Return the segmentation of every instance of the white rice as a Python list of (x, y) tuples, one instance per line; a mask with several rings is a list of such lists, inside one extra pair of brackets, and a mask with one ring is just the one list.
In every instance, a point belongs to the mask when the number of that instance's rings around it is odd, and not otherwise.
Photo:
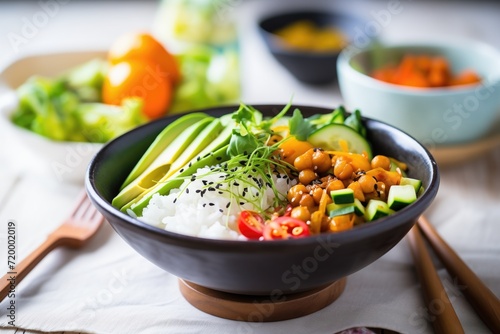
[[(197, 170), (194, 178), (185, 180), (180, 188), (171, 190), (170, 195), (163, 195), (155, 194), (146, 208), (142, 212), (143, 216), (138, 218), (147, 223), (169, 231), (192, 236), (216, 239), (243, 240), (247, 239), (238, 232), (237, 221), (239, 213), (243, 210), (250, 210), (259, 211), (271, 207), (274, 202), (275, 194), (270, 187), (261, 188), (249, 177), (246, 184), (237, 184), (226, 182), (222, 182), (228, 173), (214, 173), (207, 167)], [(279, 193), (285, 196), (287, 191), (295, 182), (285, 176), (279, 176), (273, 175), (274, 184)], [(264, 195), (260, 197), (255, 194), (264, 190)], [(231, 198), (229, 191), (239, 195)], [(240, 200), (245, 192), (244, 200)], [(258, 201), (261, 203), (249, 203)]]

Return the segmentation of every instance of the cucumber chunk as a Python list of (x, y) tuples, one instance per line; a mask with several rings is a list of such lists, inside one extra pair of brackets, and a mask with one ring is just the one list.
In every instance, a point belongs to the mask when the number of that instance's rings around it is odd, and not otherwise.
[(406, 177), (402, 177), (400, 183), (400, 185), (411, 185), (414, 187), (416, 195), (417, 194), (418, 194), (422, 186), (422, 181), (417, 179)]
[(358, 216), (364, 216), (365, 214), (365, 209), (362, 203), (357, 199), (356, 200), (355, 198), (354, 203), (348, 204), (341, 204), (331, 203), (327, 205), (327, 210), (329, 217), (334, 217), (340, 215), (354, 213)]
[(395, 212), (393, 211), (395, 210), (390, 209), (387, 203), (384, 202), (380, 200), (377, 200), (371, 199), (368, 203), (365, 210), (365, 219), (368, 221), (373, 221), (380, 218), (387, 216)]
[(330, 194), (332, 199), (335, 204), (350, 204), (354, 203), (354, 199), (355, 199), (353, 190), (349, 188), (345, 188), (347, 189), (332, 190)]
[(389, 208), (395, 210), (399, 210), (416, 201), (417, 198), (414, 186), (409, 184), (407, 185), (395, 185), (390, 188), (388, 195), (388, 204)]
[(327, 211), (330, 218), (332, 218), (336, 216), (348, 214), (355, 213), (355, 206), (352, 204), (338, 204), (332, 203), (327, 206)]
[(339, 151), (343, 150), (342, 142), (346, 142), (347, 146), (348, 152), (361, 154), (365, 151), (370, 160), (372, 157), (372, 150), (367, 140), (353, 129), (351, 127), (341, 124), (329, 124), (312, 133), (308, 138), (308, 140), (313, 146), (327, 150)]

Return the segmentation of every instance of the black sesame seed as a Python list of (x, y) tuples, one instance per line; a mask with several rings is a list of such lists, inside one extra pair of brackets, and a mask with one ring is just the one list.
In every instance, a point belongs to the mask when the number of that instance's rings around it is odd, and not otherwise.
[(190, 188), (186, 188), (186, 192), (188, 195), (190, 190), (188, 189)]
[(222, 159), (222, 157), (218, 156), (216, 158), (217, 161), (221, 161)]
[(229, 208), (231, 203), (229, 201), (226, 205), (226, 208)]
[(210, 206), (214, 206), (215, 204), (210, 202), (209, 205)]

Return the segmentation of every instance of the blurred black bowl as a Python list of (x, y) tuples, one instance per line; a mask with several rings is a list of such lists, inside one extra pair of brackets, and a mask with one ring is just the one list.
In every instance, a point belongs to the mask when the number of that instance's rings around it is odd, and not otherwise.
[[(371, 223), (356, 226), (351, 230), (339, 233), (327, 233), (302, 239), (271, 241), (234, 241), (199, 238), (170, 232), (147, 224), (125, 214), (111, 205), (112, 199), (118, 194), (120, 186), (158, 133), (179, 116), (173, 116), (154, 121), (131, 131), (106, 144), (97, 154), (89, 166), (86, 177), (86, 188), (92, 202), (122, 238), (140, 254), (159, 267), (183, 279), (211, 289), (241, 294), (256, 295), (284, 294), (315, 289), (358, 271), (376, 260), (396, 245), (406, 234), (435, 197), (439, 184), (439, 177), (436, 163), (427, 150), (411, 137), (399, 130), (379, 121), (364, 119), (368, 134), (374, 153), (391, 156), (408, 164), (409, 176), (422, 180), (425, 190), (418, 200), (400, 211)], [(254, 105), (265, 115), (274, 115), (283, 109), (283, 105)], [(237, 110), (238, 106), (212, 108), (204, 112), (214, 116), (220, 116)], [(331, 112), (331, 109), (297, 106), (306, 117), (314, 114)]]
[(324, 85), (336, 81), (337, 75), (337, 71), (336, 66), (337, 58), (341, 50), (336, 50), (319, 52), (299, 50), (284, 46), (284, 44), (274, 32), (298, 21), (309, 21), (321, 28), (330, 27), (338, 29), (346, 38), (347, 44), (354, 39), (356, 28), (363, 29), (365, 21), (360, 18), (341, 13), (332, 12), (325, 9), (324, 11), (315, 10), (301, 11), (297, 11), (275, 14), (262, 18), (258, 23), (258, 29), (267, 47), (276, 60), (284, 66), (295, 77), (300, 81), (308, 84), (317, 85)]

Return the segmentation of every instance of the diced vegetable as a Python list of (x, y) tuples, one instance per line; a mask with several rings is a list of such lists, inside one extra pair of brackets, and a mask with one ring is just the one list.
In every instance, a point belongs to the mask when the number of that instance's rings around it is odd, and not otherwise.
[(345, 188), (347, 189), (342, 189), (331, 191), (330, 195), (331, 195), (332, 199), (335, 204), (350, 204), (354, 203), (354, 191), (349, 188)]
[(417, 194), (418, 194), (422, 186), (422, 181), (417, 179), (406, 177), (402, 177), (400, 183), (400, 185), (411, 185), (414, 187), (416, 195)]
[(417, 198), (414, 186), (412, 185), (395, 185), (390, 187), (387, 203), (389, 207), (394, 210), (399, 210), (416, 201)]
[(379, 200), (371, 199), (368, 203), (365, 210), (365, 217), (367, 221), (373, 221), (380, 218), (387, 216), (395, 212), (391, 209), (390, 209), (387, 203), (383, 201)]
[(328, 213), (329, 217), (334, 217), (340, 215), (354, 213), (358, 216), (364, 216), (365, 214), (365, 208), (362, 203), (358, 199), (354, 199), (354, 203), (344, 204), (340, 204), (332, 203), (328, 204), (326, 210)]

